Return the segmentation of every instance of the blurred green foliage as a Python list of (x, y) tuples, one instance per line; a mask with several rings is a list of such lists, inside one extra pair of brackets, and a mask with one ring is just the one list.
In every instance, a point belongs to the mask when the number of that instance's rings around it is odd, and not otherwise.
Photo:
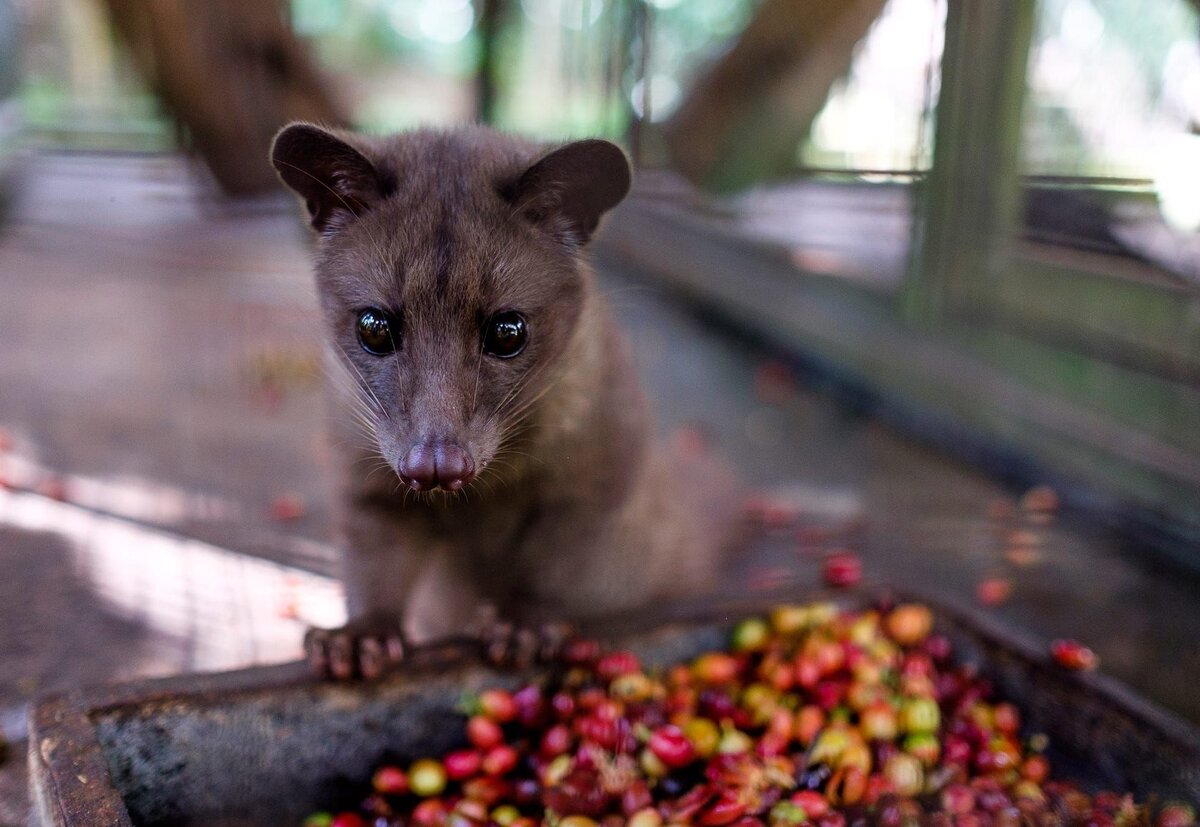
[[(654, 144), (654, 123), (669, 117), (701, 71), (730, 45), (762, 0), (503, 0), (492, 53), (496, 98), (494, 121), (500, 127), (550, 138), (597, 134), (621, 139), (640, 116), (648, 85), (650, 102), (649, 144)], [(1144, 176), (1150, 130), (1160, 128), (1167, 62), (1174, 46), (1200, 33), (1200, 16), (1187, 0), (1041, 0), (1026, 124), (1026, 168), (1029, 172)], [(362, 129), (388, 131), (424, 124), (452, 124), (476, 118), (476, 77), (486, 53), (479, 32), (480, 0), (290, 0), (293, 25), (309, 41)], [(47, 143), (159, 150), (171, 145), (176, 134), (115, 44), (97, 4), (43, 4), (28, 29), (22, 103), (29, 130)], [(814, 136), (797, 148), (797, 163), (848, 167), (907, 165), (903, 138), (924, 123), (921, 104), (895, 94), (896, 65), (892, 58), (853, 70), (835, 89)], [(1039, 81), (1037, 54), (1053, 39), (1061, 71), (1064, 42), (1068, 48), (1069, 77), (1057, 83)], [(1101, 110), (1085, 98), (1099, 88), (1114, 105)], [(909, 40), (888, 46), (929, 52), (930, 43)], [(928, 155), (928, 141), (912, 136), (910, 142)], [(14, 73), (0, 65), (0, 84)], [(11, 0), (0, 0), (0, 10), (12, 10)], [(1105, 133), (1135, 136), (1110, 140)]]
[[(661, 98), (652, 109), (653, 117), (669, 114), (690, 78), (739, 31), (758, 0), (514, 0), (504, 3), (496, 42), (497, 126), (552, 137), (586, 134), (622, 135), (641, 100), (639, 69), (642, 44), (635, 20), (639, 3), (650, 20), (649, 72), (656, 78), (650, 90)], [(358, 88), (356, 118), (365, 129), (395, 129), (420, 123), (463, 120), (473, 114), (454, 95), (430, 97), (378, 82), (401, 68), (430, 78), (435, 87), (444, 82), (467, 84), (478, 70), (482, 53), (475, 24), (479, 9), (464, 0), (292, 0), (293, 22), (299, 32), (312, 40), (323, 63)]]
[[(1183, 0), (1144, 0), (1134, 3), (1123, 0), (1091, 0), (1116, 40), (1124, 45), (1143, 66), (1146, 79), (1156, 92), (1160, 92), (1167, 56), (1172, 45), (1183, 36), (1200, 37), (1200, 23), (1195, 6)], [(1042, 0), (1052, 8), (1063, 0)]]
[[(1025, 122), (1024, 156), (1027, 173), (1153, 178), (1157, 142), (1168, 134), (1183, 132), (1186, 125), (1164, 94), (1170, 80), (1168, 63), (1177, 45), (1196, 44), (1200, 29), (1200, 18), (1194, 5), (1184, 0), (1040, 0), (1030, 71), (1030, 93)], [(1198, 72), (1198, 66), (1176, 66), (1172, 70)]]

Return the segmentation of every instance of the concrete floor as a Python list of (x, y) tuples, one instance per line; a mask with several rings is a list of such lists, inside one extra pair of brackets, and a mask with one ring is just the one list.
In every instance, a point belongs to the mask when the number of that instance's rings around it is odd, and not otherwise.
[[(303, 624), (337, 618), (337, 586), (329, 578), (332, 556), (314, 308), (302, 225), (280, 203), (233, 209), (200, 195), (183, 164), (172, 158), (46, 156), (35, 159), (14, 221), (0, 232), (0, 441), (0, 475), (18, 490), (0, 490), (0, 732), (19, 739), (25, 705), (34, 692), (112, 679), (269, 662), (294, 657)], [(984, 577), (1011, 579), (1014, 596), (995, 613), (1034, 638), (1077, 636), (1098, 650), (1105, 670), (1185, 716), (1200, 722), (1200, 584), (1154, 564), (1144, 549), (1130, 549), (1069, 512), (1047, 526), (995, 512), (1019, 493), (840, 407), (810, 383), (771, 380), (766, 355), (709, 323), (615, 263), (601, 262), (607, 289), (627, 329), (665, 427), (700, 420), (747, 479), (764, 487), (791, 485), (805, 509), (807, 530), (746, 561), (738, 590), (816, 583), (821, 551), (847, 545), (863, 555), (869, 581), (941, 593), (969, 603)], [(0, 772), (0, 826), (22, 820), (20, 746)], [(278, 497), (301, 506), (281, 520)]]

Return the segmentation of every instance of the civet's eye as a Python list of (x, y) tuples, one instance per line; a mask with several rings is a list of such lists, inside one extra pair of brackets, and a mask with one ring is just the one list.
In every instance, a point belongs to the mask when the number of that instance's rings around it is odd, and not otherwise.
[(390, 314), (378, 308), (371, 307), (358, 312), (356, 328), (359, 341), (364, 350), (372, 355), (381, 356), (387, 355), (397, 349), (399, 342), (400, 330), (398, 321)]
[(483, 348), (486, 353), (501, 358), (510, 358), (519, 354), (525, 347), (528, 337), (528, 329), (524, 317), (515, 311), (503, 311), (493, 315), (486, 324), (483, 334)]

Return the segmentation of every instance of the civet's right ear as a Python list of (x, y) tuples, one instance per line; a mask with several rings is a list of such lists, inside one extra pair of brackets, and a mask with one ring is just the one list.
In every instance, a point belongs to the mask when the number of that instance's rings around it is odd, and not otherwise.
[(384, 194), (383, 182), (373, 164), (356, 149), (333, 133), (309, 123), (293, 123), (283, 128), (275, 138), (271, 151), (271, 161), (283, 181), (304, 199), (314, 229), (321, 234), (331, 234), (344, 227), (380, 200)]

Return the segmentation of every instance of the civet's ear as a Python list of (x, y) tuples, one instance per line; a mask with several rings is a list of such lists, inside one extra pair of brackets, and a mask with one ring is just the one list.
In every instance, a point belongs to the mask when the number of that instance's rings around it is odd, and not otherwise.
[(325, 129), (306, 123), (293, 123), (283, 128), (276, 136), (271, 149), (271, 161), (283, 181), (304, 199), (314, 229), (323, 234), (332, 234), (372, 207), (385, 194), (381, 179), (372, 163), (347, 142)]
[(565, 242), (572, 244), (584, 244), (590, 239), (604, 214), (618, 204), (627, 194), (631, 185), (631, 168), (623, 151), (612, 143), (597, 138), (570, 143), (547, 154), (525, 171), (511, 188), (510, 197), (517, 211), (526, 218), (542, 226)]

